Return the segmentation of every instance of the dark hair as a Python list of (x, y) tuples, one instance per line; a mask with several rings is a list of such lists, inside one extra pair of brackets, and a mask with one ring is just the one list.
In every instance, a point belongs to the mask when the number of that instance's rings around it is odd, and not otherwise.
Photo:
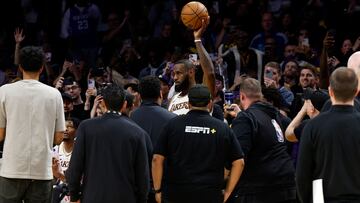
[(178, 64), (183, 64), (185, 68), (186, 72), (187, 71), (192, 68), (196, 68), (195, 67), (191, 61), (187, 59), (182, 59), (177, 61), (173, 64), (175, 65)]
[(122, 86), (120, 86), (114, 83), (106, 86), (101, 90), (101, 94), (103, 98), (107, 108), (111, 111), (120, 111), (125, 99), (125, 92)]
[(45, 62), (45, 56), (43, 51), (41, 48), (32, 46), (29, 46), (22, 48), (20, 51), (19, 59), (20, 63), (19, 63), (22, 69), (27, 72), (36, 72), (40, 70), (43, 66)]
[(223, 83), (224, 83), (224, 79), (223, 76), (217, 73), (215, 75), (215, 79), (221, 81)]
[(146, 76), (140, 80), (139, 88), (139, 92), (142, 99), (145, 100), (155, 100), (159, 98), (160, 96), (161, 87), (161, 83), (159, 79), (157, 77), (151, 76)]
[(73, 102), (73, 100), (72, 96), (67, 93), (63, 92), (61, 93), (63, 101), (68, 101)]
[(270, 87), (265, 87), (265, 85), (262, 89), (262, 93), (265, 99), (275, 107), (280, 108), (284, 107), (282, 100), (282, 97), (278, 89)]
[(133, 95), (129, 92), (125, 90), (125, 100), (127, 103), (126, 108), (128, 108), (132, 107), (134, 102), (134, 97), (135, 99), (134, 95)]
[(90, 72), (91, 76), (96, 77), (98, 77), (103, 76), (106, 71), (104, 68), (100, 67), (96, 68), (94, 68), (90, 70)]
[(345, 67), (340, 67), (333, 72), (330, 77), (330, 86), (332, 90), (334, 93), (335, 99), (342, 102), (346, 102), (352, 100), (357, 92), (358, 82), (357, 76), (353, 70)]
[(75, 117), (68, 117), (64, 120), (69, 121), (71, 121), (73, 124), (73, 126), (76, 130), (80, 124), (81, 121), (79, 121), (81, 120)]
[(73, 85), (74, 83), (75, 82), (76, 82), (72, 76), (70, 76), (66, 77), (63, 81), (63, 86), (65, 87), (67, 85)]
[(139, 92), (139, 85), (135, 83), (129, 83), (125, 85), (124, 84), (124, 89), (128, 89), (126, 88), (131, 87), (131, 89), (135, 92)]
[(301, 71), (306, 69), (311, 71), (314, 75), (315, 78), (318, 74), (318, 72), (317, 72), (315, 67), (309, 66), (302, 66), (299, 72), (300, 74), (301, 72)]
[[(306, 97), (311, 100), (311, 102), (315, 108), (315, 109), (320, 110), (321, 110), (324, 105), (329, 99), (329, 97), (328, 93), (323, 90), (314, 90), (310, 88), (306, 88), (304, 91), (304, 100)], [(305, 96), (305, 91), (307, 92), (308, 96)]]
[(284, 71), (287, 64), (287, 63), (291, 62), (295, 63), (297, 67), (297, 71), (299, 72), (299, 64), (296, 59), (289, 57), (291, 58), (288, 58), (284, 59), (284, 61), (281, 68), (282, 70), (283, 71)]

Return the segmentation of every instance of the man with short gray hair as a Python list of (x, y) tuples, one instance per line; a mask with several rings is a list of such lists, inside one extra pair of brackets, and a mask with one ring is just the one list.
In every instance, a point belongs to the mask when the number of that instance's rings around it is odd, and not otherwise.
[(281, 127), (280, 112), (269, 104), (262, 102), (262, 95), (260, 82), (252, 78), (246, 78), (240, 86), (240, 105), (243, 110), (237, 115), (232, 124), (232, 128), (245, 154), (245, 164), (244, 171), (229, 202), (234, 203), (255, 203), (262, 202), (273, 203), (277, 202), (290, 203), (296, 202), (295, 176), (295, 171), (293, 165), (292, 160), (288, 153), (283, 134), (283, 130)]

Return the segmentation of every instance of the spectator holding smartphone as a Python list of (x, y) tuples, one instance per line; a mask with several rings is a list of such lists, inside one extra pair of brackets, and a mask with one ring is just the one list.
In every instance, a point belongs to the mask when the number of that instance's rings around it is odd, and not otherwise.
[(265, 86), (268, 87), (277, 89), (281, 95), (283, 99), (286, 103), (284, 105), (290, 107), (294, 98), (294, 97), (293, 93), (280, 84), (281, 75), (282, 75), (279, 63), (275, 62), (269, 62), (265, 65), (264, 82)]

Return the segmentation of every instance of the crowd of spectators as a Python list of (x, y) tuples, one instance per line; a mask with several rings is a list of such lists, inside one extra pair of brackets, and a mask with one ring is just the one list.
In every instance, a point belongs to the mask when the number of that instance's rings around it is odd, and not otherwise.
[[(21, 46), (30, 45), (42, 46), (47, 54), (48, 58), (48, 70), (42, 79), (45, 83), (52, 84), (62, 71), (64, 60), (77, 65), (82, 74), (73, 70), (65, 75), (71, 75), (85, 88), (88, 70), (100, 70), (117, 71), (112, 74), (116, 80), (130, 79), (134, 78), (139, 79), (146, 75), (161, 75), (167, 64), (194, 53), (195, 51), (190, 30), (186, 29), (179, 18), (182, 7), (187, 1), (164, 0), (144, 1), (94, 1), (90, 4), (88, 0), (70, 1), (46, 1), (25, 0), (14, 2), (5, 9), (17, 14), (15, 18), (9, 19), (2, 17), (2, 25), (0, 41), (1, 52), (0, 67), (3, 72), (2, 77), (2, 84), (12, 80), (16, 74), (13, 33), (16, 27), (22, 28), (25, 39), (21, 42)], [(320, 67), (322, 49), (326, 46), (332, 57), (327, 61), (333, 66), (344, 63), (349, 55), (349, 50), (356, 50), (359, 45), (358, 37), (360, 32), (355, 23), (359, 17), (359, 7), (357, 1), (323, 1), (319, 0), (299, 1), (280, 0), (266, 1), (237, 1), (233, 0), (221, 1), (201, 1), (207, 6), (211, 19), (209, 27), (203, 37), (203, 42), (206, 48), (218, 66), (217, 73), (226, 72), (225, 85), (229, 89), (234, 82), (236, 71), (260, 78), (259, 70), (268, 62), (273, 61), (280, 63), (282, 72), (285, 72), (286, 63), (290, 60), (295, 60), (300, 68), (305, 66)], [(70, 20), (77, 8), (84, 9), (89, 18)], [(325, 42), (326, 31), (335, 29), (333, 39)], [(235, 59), (236, 54), (232, 54), (235, 44), (240, 55), (240, 59)], [(225, 71), (219, 70), (220, 67), (227, 67)]]
[[(202, 71), (192, 31), (183, 25), (180, 18), (181, 9), (189, 1), (177, 0), (139, 0), (135, 1), (85, 0), (23, 0), (11, 2), (6, 8), (7, 12), (0, 12), (0, 86), (20, 80), (22, 76), (18, 69), (20, 48), (29, 45), (42, 47), (46, 57), (45, 68), (40, 77), (40, 81), (57, 89), (62, 93), (65, 117), (70, 120), (74, 118), (81, 120), (101, 116), (104, 112), (101, 103), (101, 90), (111, 83), (123, 86), (126, 91), (126, 107), (121, 113), (131, 118), (131, 113), (142, 104), (139, 92), (139, 81), (146, 76), (154, 76), (160, 79), (162, 107), (166, 108), (171, 98), (175, 93), (173, 73), (174, 64), (181, 59), (190, 59), (196, 67), (196, 82), (202, 83)], [(215, 92), (213, 98), (215, 104), (213, 116), (231, 125), (240, 109), (231, 103), (239, 103), (239, 85), (248, 77), (254, 78), (261, 82), (263, 98), (281, 112), (283, 126), (289, 126), (285, 133), (288, 140), (292, 142), (298, 142), (304, 124), (299, 125), (304, 117), (312, 119), (318, 114), (328, 97), (329, 76), (337, 67), (346, 66), (349, 56), (360, 49), (360, 29), (357, 23), (360, 19), (360, 2), (356, 0), (343, 1), (339, 0), (326, 1), (322, 0), (295, 1), (284, 0), (208, 0), (202, 2), (208, 8), (210, 23), (202, 36), (201, 42), (208, 52), (215, 67)], [(288, 151), (295, 161), (298, 149), (298, 144), (288, 144)], [(4, 13), (17, 13), (9, 19)]]

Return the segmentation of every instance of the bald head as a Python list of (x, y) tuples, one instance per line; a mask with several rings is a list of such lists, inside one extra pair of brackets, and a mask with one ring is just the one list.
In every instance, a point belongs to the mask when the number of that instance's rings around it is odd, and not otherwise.
[[(347, 67), (353, 70), (354, 70), (354, 71), (357, 76), (358, 80), (360, 80), (360, 51), (356, 51), (358, 52), (355, 52), (350, 56), (348, 60)], [(360, 82), (358, 85), (358, 89), (360, 89)]]
[(354, 70), (358, 77), (359, 79), (360, 75), (360, 51), (356, 51), (358, 52), (353, 53), (349, 58), (348, 60), (347, 67), (353, 70)]

